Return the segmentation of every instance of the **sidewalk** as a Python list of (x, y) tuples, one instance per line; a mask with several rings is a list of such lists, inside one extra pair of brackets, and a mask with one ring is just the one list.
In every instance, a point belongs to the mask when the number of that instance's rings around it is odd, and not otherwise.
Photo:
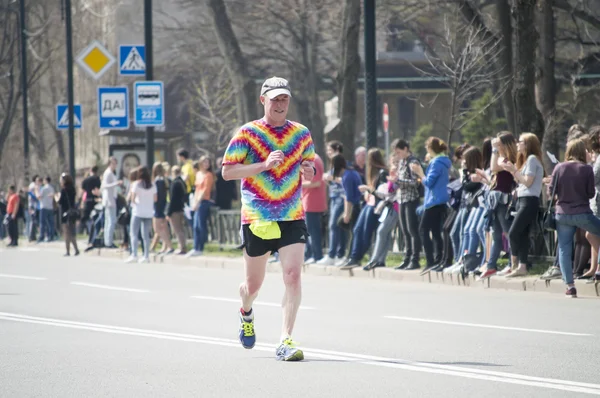
[[(341, 270), (337, 267), (312, 264), (303, 266), (303, 272), (309, 275), (351, 278), (366, 278), (400, 282), (404, 281), (451, 285), (463, 288), (495, 289), (519, 291), (550, 293), (564, 295), (565, 287), (561, 279), (546, 281), (542, 280), (537, 277), (528, 277), (509, 279), (501, 277), (493, 277), (483, 281), (477, 281), (474, 277), (470, 277), (463, 282), (459, 277), (436, 272), (423, 276), (419, 275), (420, 271), (398, 271), (387, 268), (377, 268), (371, 271), (363, 271), (361, 267), (348, 271)], [(150, 256), (152, 262), (180, 265), (188, 265), (205, 268), (242, 270), (243, 266), (242, 258), (221, 257), (212, 255), (190, 258), (175, 255), (163, 256), (154, 254)], [(589, 284), (584, 281), (576, 281), (578, 296), (600, 298), (600, 287), (598, 283)], [(92, 256), (97, 256), (117, 258), (125, 260), (130, 253), (114, 249), (94, 249), (87, 253), (81, 253), (81, 257)], [(41, 251), (45, 248), (64, 249), (64, 243), (59, 241), (50, 243), (30, 244), (26, 242), (20, 243), (20, 247), (38, 247)], [(267, 263), (267, 272), (280, 273), (281, 268), (279, 263)], [(79, 247), (86, 247), (87, 241), (79, 241)]]

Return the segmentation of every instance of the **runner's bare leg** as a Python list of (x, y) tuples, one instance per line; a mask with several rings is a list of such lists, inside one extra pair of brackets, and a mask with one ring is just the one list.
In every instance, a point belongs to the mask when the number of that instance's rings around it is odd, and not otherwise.
[(283, 271), (283, 277), (285, 288), (285, 292), (282, 303), (283, 313), (283, 322), (282, 337), (291, 336), (294, 326), (297, 314), (301, 301), (301, 275), (304, 256), (305, 243), (296, 243), (279, 249), (280, 259)]
[(270, 251), (263, 256), (253, 257), (248, 256), (244, 248), (243, 256), (244, 254), (245, 273), (246, 277), (245, 281), (240, 284), (240, 296), (242, 300), (242, 309), (246, 312), (250, 311), (253, 303), (257, 296), (265, 277), (266, 267), (267, 261), (270, 255)]

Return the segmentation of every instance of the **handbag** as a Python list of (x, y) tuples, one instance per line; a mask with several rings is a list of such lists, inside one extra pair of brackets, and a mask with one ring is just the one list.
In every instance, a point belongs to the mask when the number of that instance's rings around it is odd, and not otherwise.
[(553, 178), (553, 187), (549, 205), (543, 217), (543, 229), (547, 231), (552, 231), (556, 230), (556, 218), (554, 205), (555, 199), (555, 195), (557, 183), (557, 174)]
[(65, 195), (66, 195), (69, 206), (67, 212), (63, 214), (63, 218), (64, 216), (68, 222), (73, 223), (74, 223), (81, 218), (81, 215), (79, 209), (75, 208), (72, 204), (69, 196), (66, 190), (65, 191)]

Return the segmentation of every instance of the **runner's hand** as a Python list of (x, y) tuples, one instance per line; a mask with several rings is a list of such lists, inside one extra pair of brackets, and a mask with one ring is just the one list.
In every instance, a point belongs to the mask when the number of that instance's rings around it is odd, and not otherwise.
[(315, 172), (314, 168), (312, 163), (308, 161), (303, 161), (302, 164), (301, 172), (303, 176), (306, 181), (310, 181), (314, 178)]
[(277, 150), (275, 151), (270, 153), (266, 161), (265, 162), (264, 161), (266, 170), (269, 170), (282, 164), (284, 159), (284, 155), (282, 151), (281, 150)]

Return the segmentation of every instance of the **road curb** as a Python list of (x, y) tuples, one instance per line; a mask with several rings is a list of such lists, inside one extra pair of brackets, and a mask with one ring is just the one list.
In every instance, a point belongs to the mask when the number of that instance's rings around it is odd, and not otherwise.
[[(421, 276), (419, 270), (411, 271), (400, 271), (388, 268), (376, 268), (370, 271), (365, 271), (360, 267), (349, 270), (342, 270), (338, 267), (312, 264), (302, 266), (303, 274), (318, 276), (371, 279), (399, 282), (416, 282), (432, 284), (447, 285), (464, 288), (472, 288), (558, 294), (564, 295), (565, 287), (561, 279), (546, 281), (533, 277), (524, 277), (509, 279), (502, 277), (493, 277), (482, 281), (470, 276), (463, 280), (460, 276), (434, 272)], [(152, 263), (165, 263), (180, 266), (191, 266), (201, 268), (243, 270), (243, 258), (233, 258), (213, 256), (202, 256), (191, 258), (175, 255), (164, 256), (155, 254), (151, 256)], [(595, 298), (600, 297), (600, 284), (589, 284), (584, 281), (575, 281), (579, 296)], [(105, 249), (95, 249), (87, 253), (82, 253), (82, 257), (107, 257), (124, 259), (128, 258), (128, 253), (119, 250)], [(63, 242), (51, 242), (53, 243), (31, 244), (26, 243), (22, 246), (46, 247), (63, 248)], [(267, 273), (282, 273), (281, 263), (267, 263)]]

